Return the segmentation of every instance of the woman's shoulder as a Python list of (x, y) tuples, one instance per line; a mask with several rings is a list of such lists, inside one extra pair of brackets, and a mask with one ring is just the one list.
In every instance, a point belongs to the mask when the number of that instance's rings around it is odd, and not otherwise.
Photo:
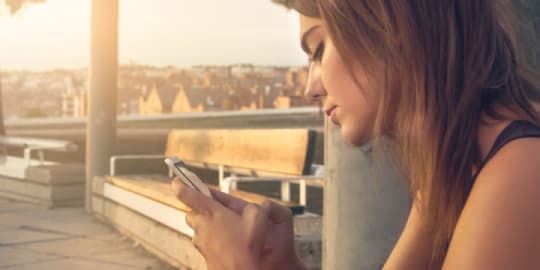
[(528, 200), (540, 202), (540, 127), (527, 121), (513, 121), (508, 124), (504, 125), (504, 129), (499, 133), (485, 159), (486, 162), (479, 172), (468, 199), (468, 204), (474, 204), (481, 200), (485, 200), (489, 196), (493, 196), (490, 206), (492, 208), (502, 207), (502, 203), (510, 205), (519, 201)]
[(495, 124), (487, 125), (480, 128), (478, 138), (482, 161), (477, 170), (477, 178), (486, 178), (486, 174), (494, 171), (496, 173), (503, 171), (509, 171), (511, 174), (514, 167), (508, 166), (508, 160), (520, 160), (523, 158), (527, 160), (531, 159), (536, 161), (535, 157), (538, 153), (538, 146), (540, 142), (540, 126), (524, 120), (516, 120), (512, 121), (502, 121)]
[(481, 200), (487, 200), (489, 196), (493, 196), (489, 207), (494, 208), (503, 207), (502, 203), (511, 206), (514, 202), (517, 206), (518, 201), (530, 200), (530, 202), (536, 201), (540, 204), (540, 127), (529, 122), (525, 121), (513, 121), (508, 124), (504, 125), (504, 129), (499, 133), (485, 159), (486, 163), (481, 169), (479, 173), (469, 196), (468, 204), (474, 204)]
[(481, 170), (476, 181), (475, 185), (480, 183), (489, 179), (500, 179), (516, 180), (520, 178), (536, 178), (540, 183), (540, 129), (538, 129), (538, 136), (516, 135), (505, 139), (500, 139), (500, 146), (495, 145), (490, 158), (488, 154), (489, 160)]
[[(540, 211), (535, 211), (540, 203), (540, 136), (517, 136), (513, 133), (519, 128), (512, 128), (510, 123), (501, 133), (496, 140), (504, 142), (479, 173), (456, 227), (445, 264), (445, 269), (495, 269), (540, 269), (540, 258), (538, 257), (540, 237)], [(506, 139), (502, 139), (505, 131), (509, 134), (513, 134)], [(534, 125), (523, 129), (531, 131), (535, 129)]]

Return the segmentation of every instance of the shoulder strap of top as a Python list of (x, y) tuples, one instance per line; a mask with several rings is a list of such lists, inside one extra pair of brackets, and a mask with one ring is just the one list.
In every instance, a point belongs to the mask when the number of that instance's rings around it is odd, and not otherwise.
[(535, 137), (540, 137), (540, 127), (537, 126), (527, 121), (521, 120), (516, 120), (510, 124), (500, 133), (495, 142), (492, 148), (486, 157), (481, 164), (479, 168), (478, 172), (480, 172), (487, 162), (493, 158), (498, 151), (511, 141), (522, 138)]

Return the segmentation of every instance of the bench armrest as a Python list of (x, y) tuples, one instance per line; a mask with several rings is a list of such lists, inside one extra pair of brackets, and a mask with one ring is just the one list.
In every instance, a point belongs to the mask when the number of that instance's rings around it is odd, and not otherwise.
[(114, 156), (111, 156), (110, 161), (110, 173), (109, 171), (110, 176), (115, 176), (116, 172), (116, 161), (121, 160), (140, 160), (165, 158), (165, 156), (163, 155), (118, 155)]
[(235, 183), (242, 182), (255, 182), (259, 181), (274, 182), (299, 183), (303, 180), (309, 180), (313, 181), (320, 180), (324, 179), (324, 165), (318, 164), (312, 164), (309, 175), (295, 176), (277, 176), (273, 177), (253, 176), (239, 176), (233, 175), (226, 178), (220, 177), (220, 189), (224, 192), (230, 191), (230, 187), (234, 187)]
[(290, 183), (298, 183), (300, 186), (299, 192), (300, 194), (300, 205), (304, 206), (306, 205), (307, 197), (306, 199), (307, 182), (318, 182), (325, 177), (321, 175), (302, 175), (304, 176), (284, 177), (270, 177), (232, 176), (224, 178), (219, 184), (221, 192), (230, 193), (232, 189), (236, 189), (237, 183), (242, 182), (281, 182), (281, 200), (286, 201), (290, 201)]

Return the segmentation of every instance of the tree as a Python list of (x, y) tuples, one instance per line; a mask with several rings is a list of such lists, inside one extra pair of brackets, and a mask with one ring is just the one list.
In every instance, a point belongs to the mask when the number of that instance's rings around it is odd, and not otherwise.
[(287, 7), (287, 8), (291, 8), (292, 4), (290, 3), (294, 0), (271, 0), (272, 2), (277, 4), (280, 5)]
[[(9, 10), (12, 15), (14, 14), (22, 8), (27, 4), (32, 3), (39, 3), (47, 1), (45, 0), (3, 0), (5, 6), (7, 6)], [(1, 3), (2, 1), (0, 0), (0, 1)]]

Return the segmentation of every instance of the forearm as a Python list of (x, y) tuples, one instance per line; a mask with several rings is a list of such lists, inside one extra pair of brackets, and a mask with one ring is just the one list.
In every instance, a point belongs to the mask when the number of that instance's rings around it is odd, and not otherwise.
[(282, 265), (284, 266), (279, 268), (279, 269), (290, 270), (307, 270), (307, 269), (306, 265), (302, 262), (300, 258), (295, 254), (295, 257), (286, 265)]
[(293, 268), (296, 270), (307, 270), (307, 268), (305, 264), (300, 260), (299, 259), (295, 267)]

